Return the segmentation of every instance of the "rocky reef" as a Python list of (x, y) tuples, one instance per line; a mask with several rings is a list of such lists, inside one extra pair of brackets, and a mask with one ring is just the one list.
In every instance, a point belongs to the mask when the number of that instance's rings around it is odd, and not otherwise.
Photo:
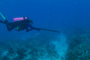
[(65, 58), (62, 60), (90, 60), (90, 36), (87, 32), (86, 34), (79, 34), (74, 36), (70, 36), (72, 37), (67, 41), (68, 45), (68, 49), (67, 49)]
[(22, 40), (18, 39), (19, 40), (15, 40), (7, 39), (9, 40), (0, 41), (0, 60), (59, 60), (59, 56), (57, 52), (56, 50), (55, 52), (55, 48), (54, 44), (48, 43), (51, 41), (46, 38), (45, 39), (41, 38), (33, 38), (35, 39), (31, 38), (27, 38), (26, 40)]
[[(61, 34), (59, 37), (59, 38), (54, 39), (50, 39), (50, 37), (44, 36), (39, 35), (39, 36), (36, 37), (36, 36), (33, 38), (17, 39), (12, 39), (0, 40), (0, 60), (90, 60), (90, 34), (88, 33), (81, 33), (77, 34), (74, 34), (70, 36), (68, 37), (70, 38), (65, 38), (67, 37)], [(63, 55), (62, 53), (63, 51)]]

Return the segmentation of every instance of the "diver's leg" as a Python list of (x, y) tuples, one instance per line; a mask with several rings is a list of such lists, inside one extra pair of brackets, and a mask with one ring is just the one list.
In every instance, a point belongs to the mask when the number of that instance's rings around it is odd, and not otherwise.
[(16, 27), (12, 24), (14, 23), (9, 23), (7, 24), (6, 25), (6, 26), (9, 32), (10, 31), (12, 30)]
[(13, 24), (14, 23), (8, 23), (8, 21), (6, 20), (4, 21), (0, 20), (0, 23), (6, 24), (7, 30), (10, 31), (15, 28)]
[(4, 23), (5, 22), (0, 20), (0, 23)]
[(5, 24), (9, 22), (6, 20), (4, 21), (0, 20), (0, 23), (4, 23)]

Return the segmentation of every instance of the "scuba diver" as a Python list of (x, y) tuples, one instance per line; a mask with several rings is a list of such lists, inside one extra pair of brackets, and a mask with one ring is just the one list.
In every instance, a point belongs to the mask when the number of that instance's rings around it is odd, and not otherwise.
[(36, 31), (44, 30), (56, 32), (60, 32), (58, 31), (48, 29), (44, 29), (38, 28), (32, 26), (33, 23), (32, 20), (31, 20), (27, 17), (25, 17), (13, 18), (13, 22), (8, 22), (6, 18), (5, 18), (1, 12), (0, 13), (1, 17), (5, 20), (4, 21), (0, 20), (0, 23), (6, 24), (7, 30), (10, 31), (14, 29), (17, 31), (26, 30), (26, 32), (33, 30), (38, 30)]

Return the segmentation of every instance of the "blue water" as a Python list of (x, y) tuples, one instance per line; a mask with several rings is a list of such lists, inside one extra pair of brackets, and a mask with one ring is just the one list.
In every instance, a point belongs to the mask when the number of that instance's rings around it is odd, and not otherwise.
[[(90, 1), (88, 0), (81, 0), (77, 1), (79, 0), (74, 1), (70, 0), (69, 1), (65, 0), (62, 1), (56, 0), (57, 1), (53, 0), (43, 0), (45, 1), (40, 0), (36, 1), (37, 0), (29, 0), (31, 1), (27, 0), (28, 1), (24, 0), (16, 0), (10, 1), (12, 0), (7, 1), (3, 0), (0, 3), (0, 10), (4, 15), (7, 19), (8, 21), (12, 22), (12, 20), (14, 17), (27, 16), (31, 19), (33, 20), (34, 24), (34, 26), (49, 28), (62, 30), (63, 29), (67, 27), (67, 28), (71, 26), (72, 27), (77, 25), (82, 26), (82, 25), (86, 27), (87, 26), (89, 26), (90, 20), (89, 22), (90, 18), (90, 3), (89, 5)], [(5, 29), (1, 29), (5, 32), (8, 30)]]
[[(33, 22), (34, 23), (33, 26), (41, 28), (45, 28), (50, 29), (57, 30), (66, 35), (72, 34), (71, 32), (75, 29), (79, 28), (84, 29), (86, 30), (84, 31), (89, 31), (90, 29), (90, 0), (0, 0), (0, 12), (4, 13), (3, 14), (9, 22), (13, 22), (13, 18), (15, 17), (19, 17), (26, 16), (30, 18)], [(0, 23), (0, 40), (17, 39), (23, 39), (32, 37), (40, 33), (42, 35), (43, 35), (52, 39), (58, 35), (59, 35), (58, 33), (45, 31), (38, 31), (34, 30), (29, 32), (26, 32), (25, 30), (18, 32), (14, 30), (13, 30), (9, 32), (8, 31), (6, 27), (6, 25)], [(0, 19), (1, 20), (3, 20), (1, 16)]]

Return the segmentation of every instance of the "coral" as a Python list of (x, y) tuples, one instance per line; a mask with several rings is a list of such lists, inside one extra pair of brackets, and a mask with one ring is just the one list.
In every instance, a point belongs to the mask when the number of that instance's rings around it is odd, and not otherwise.
[(77, 35), (79, 36), (74, 36), (68, 43), (69, 47), (68, 45), (68, 49), (66, 53), (65, 60), (90, 60), (90, 43), (89, 42), (90, 40), (87, 35)]
[[(59, 56), (57, 52), (55, 51), (55, 47), (52, 43), (51, 45), (50, 42), (48, 38), (45, 39), (41, 38), (33, 38), (35, 39), (29, 38), (30, 39), (22, 40), (15, 40), (11, 41), (13, 40), (8, 40), (6, 45), (4, 42), (6, 41), (3, 41), (3, 47), (1, 47), (0, 53), (3, 52), (1, 50), (3, 50), (4, 53), (7, 49), (8, 53), (8, 54), (2, 57), (1, 60), (38, 60), (42, 59), (40, 60), (44, 59), (42, 60), (46, 59), (51, 60), (55, 60), (59, 58)], [(0, 58), (2, 55), (1, 53)]]

